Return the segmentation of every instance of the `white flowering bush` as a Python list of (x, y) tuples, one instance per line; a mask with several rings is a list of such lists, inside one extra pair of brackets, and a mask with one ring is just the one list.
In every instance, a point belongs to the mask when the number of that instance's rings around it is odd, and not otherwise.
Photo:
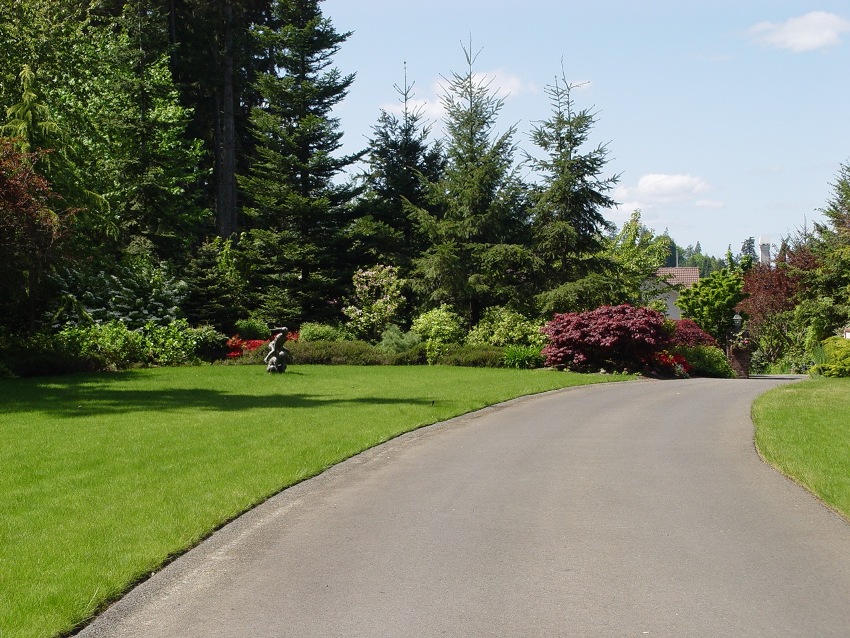
[(405, 281), (399, 278), (397, 270), (394, 266), (376, 265), (371, 268), (357, 270), (353, 277), (354, 295), (349, 304), (343, 308), (343, 312), (349, 319), (348, 328), (359, 337), (375, 342), (392, 321), (405, 299), (402, 292)]

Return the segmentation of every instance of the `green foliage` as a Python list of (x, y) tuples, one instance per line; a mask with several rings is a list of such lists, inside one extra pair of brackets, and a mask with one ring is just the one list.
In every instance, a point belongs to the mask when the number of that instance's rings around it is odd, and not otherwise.
[[(542, 176), (541, 186), (531, 191), (533, 251), (539, 263), (538, 286), (544, 292), (538, 298), (539, 308), (548, 312), (592, 309), (595, 305), (581, 307), (560, 305), (566, 291), (555, 292), (564, 285), (581, 279), (599, 268), (594, 258), (603, 248), (603, 232), (612, 228), (601, 212), (616, 205), (609, 193), (617, 183), (618, 176), (604, 177), (603, 172), (608, 160), (606, 146), (600, 145), (588, 151), (585, 147), (596, 118), (591, 109), (576, 110), (572, 92), (577, 86), (569, 83), (562, 72), (561, 78), (545, 88), (550, 100), (552, 113), (549, 119), (532, 128), (532, 142), (543, 151), (543, 158), (528, 157), (529, 164)], [(606, 300), (613, 305), (616, 299)]]
[(528, 295), (529, 267), (533, 257), (525, 244), (527, 231), (525, 194), (515, 164), (514, 126), (499, 136), (493, 130), (504, 102), (492, 94), (488, 84), (473, 71), (475, 56), (465, 49), (467, 72), (452, 74), (442, 100), (445, 112), (447, 166), (440, 180), (428, 184), (425, 204), (421, 206), (408, 205), (407, 212), (416, 220), (418, 228), (430, 245), (416, 260), (412, 281), (415, 290), (426, 298), (428, 304), (451, 304), (471, 325), (477, 323), (484, 308), (491, 305), (508, 303)]
[(480, 345), (487, 344), (495, 346), (504, 346), (515, 345), (536, 347), (539, 351), (546, 343), (546, 337), (539, 331), (543, 324), (528, 319), (520, 313), (505, 307), (494, 307), (486, 310), (481, 320), (469, 333), (466, 338), (467, 343), (473, 345)]
[(203, 325), (196, 327), (189, 327), (185, 329), (186, 332), (193, 344), (193, 355), (204, 361), (212, 362), (220, 359), (226, 355), (228, 335), (218, 332), (213, 326)]
[(504, 348), (487, 344), (476, 344), (474, 345), (446, 345), (434, 362), (429, 359), (429, 363), (435, 363), (441, 365), (471, 367), (504, 367)]
[(378, 344), (378, 348), (384, 352), (395, 354), (406, 352), (418, 345), (421, 341), (420, 335), (413, 331), (409, 331), (405, 334), (396, 324), (391, 324), (382, 334), (381, 342)]
[(448, 306), (443, 305), (438, 308), (433, 309), (422, 314), (413, 321), (412, 331), (416, 333), (424, 340), (426, 349), (428, 364), (434, 364), (444, 354), (448, 351), (447, 344), (458, 344), (463, 339), (464, 333), (460, 317)]
[(182, 274), (186, 285), (186, 297), (182, 306), (188, 321), (193, 324), (209, 324), (228, 334), (233, 334), (237, 322), (245, 317), (247, 300), (245, 281), (237, 269), (234, 246), (231, 241), (215, 238), (204, 242), (198, 247)]
[(151, 322), (145, 325), (142, 330), (145, 340), (147, 362), (155, 365), (174, 366), (193, 362), (196, 358), (195, 354), (197, 346), (195, 336), (189, 329), (188, 323), (181, 319), (165, 325), (158, 324)]
[(362, 341), (305, 341), (299, 338), (299, 341), (289, 344), (294, 364), (350, 365), (385, 365), (392, 362), (392, 358), (388, 355), (369, 343)]
[(663, 266), (671, 248), (672, 241), (668, 235), (664, 234), (658, 236), (641, 222), (641, 212), (637, 209), (617, 234), (605, 241), (604, 255), (613, 266), (608, 273), (608, 287), (615, 288), (619, 303), (628, 303), (635, 306), (648, 305), (652, 299), (664, 291), (665, 287), (658, 279), (656, 271)]
[[(260, 98), (251, 111), (250, 124), (256, 148), (247, 171), (240, 175), (239, 184), (248, 201), (245, 210), (253, 226), (275, 232), (281, 239), (272, 248), (282, 263), (279, 271), (288, 277), (285, 288), (298, 308), (276, 319), (296, 324), (304, 320), (323, 320), (328, 312), (328, 299), (342, 298), (341, 283), (348, 279), (350, 272), (344, 265), (343, 230), (346, 219), (342, 209), (356, 194), (357, 190), (345, 183), (335, 183), (335, 178), (359, 158), (360, 154), (341, 157), (334, 156), (342, 145), (339, 121), (332, 116), (333, 108), (343, 100), (354, 80), (354, 75), (343, 75), (331, 65), (332, 57), (351, 34), (337, 32), (330, 21), (322, 15), (318, 0), (271, 3), (266, 28), (251, 28), (252, 46), (263, 52), (264, 62), (259, 69), (253, 89)], [(273, 294), (271, 290), (260, 290), (260, 294)]]
[(709, 277), (701, 279), (691, 287), (681, 291), (676, 304), (682, 311), (684, 317), (693, 319), (700, 327), (724, 345), (733, 326), (732, 320), (738, 305), (745, 297), (743, 290), (743, 274), (738, 268), (724, 268), (719, 271), (713, 272)]
[(105, 323), (120, 321), (132, 329), (140, 328), (149, 323), (165, 325), (175, 321), (180, 313), (180, 307), (186, 295), (186, 283), (170, 274), (168, 266), (163, 263), (155, 263), (144, 257), (126, 259), (126, 263), (114, 265), (111, 272), (79, 269), (65, 269), (53, 275), (54, 283), (60, 291), (61, 305), (54, 315), (54, 323), (56, 327), (65, 323), (77, 324), (90, 322)]
[(334, 325), (324, 324), (313, 322), (307, 322), (302, 324), (299, 330), (299, 341), (310, 342), (341, 342), (351, 340), (351, 335), (343, 328)]
[(144, 335), (137, 331), (130, 330), (123, 322), (114, 320), (103, 324), (77, 325), (67, 325), (57, 335), (57, 339), (66, 354), (81, 361), (81, 368), (93, 370), (126, 369), (134, 364), (138, 365), (148, 358), (148, 347)]
[(850, 377), (850, 340), (840, 337), (832, 337), (824, 341), (823, 345), (825, 357), (825, 362), (814, 367), (813, 371), (828, 377)]
[(397, 269), (393, 266), (377, 265), (370, 268), (357, 270), (353, 277), (354, 294), (351, 304), (343, 308), (343, 313), (349, 317), (348, 327), (359, 337), (371, 341), (376, 339), (390, 323), (405, 300), (402, 291), (405, 282), (399, 278)]
[(234, 325), (235, 333), (239, 335), (242, 339), (249, 340), (253, 340), (268, 339), (270, 335), (270, 327), (264, 320), (257, 318), (238, 319)]
[(430, 127), (424, 123), (424, 115), (421, 108), (412, 106), (413, 93), (405, 75), (404, 87), (396, 87), (402, 102), (401, 117), (382, 109), (369, 144), (364, 194), (355, 204), (354, 214), (358, 217), (348, 230), (352, 245), (349, 251), (361, 256), (357, 263), (389, 263), (399, 266), (405, 274), (409, 272), (412, 262), (425, 248), (423, 238), (416, 230), (415, 221), (406, 214), (405, 206), (421, 207), (425, 205), (426, 184), (438, 182), (445, 166), (441, 142), (428, 145)]
[(675, 345), (670, 351), (684, 356), (691, 367), (691, 376), (697, 376), (719, 378), (735, 378), (735, 374), (727, 358), (722, 350), (716, 346), (698, 345), (689, 346), (685, 345)]
[(509, 368), (524, 369), (530, 369), (542, 367), (545, 361), (540, 348), (535, 346), (521, 345), (509, 345), (504, 348), (503, 361), (504, 366)]

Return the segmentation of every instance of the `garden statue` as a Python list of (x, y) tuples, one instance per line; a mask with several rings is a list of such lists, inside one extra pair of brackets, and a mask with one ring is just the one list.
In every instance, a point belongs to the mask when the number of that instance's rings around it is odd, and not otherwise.
[(275, 335), (269, 345), (269, 351), (263, 360), (267, 363), (267, 372), (274, 373), (281, 373), (285, 372), (291, 353), (285, 346), (289, 332), (287, 327), (272, 328), (272, 334)]

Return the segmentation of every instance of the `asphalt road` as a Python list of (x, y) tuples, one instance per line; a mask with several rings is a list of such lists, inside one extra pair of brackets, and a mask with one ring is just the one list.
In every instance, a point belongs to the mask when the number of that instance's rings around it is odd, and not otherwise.
[(850, 636), (850, 526), (811, 495), (761, 462), (752, 444), (751, 402), (758, 394), (789, 379), (695, 380), (591, 386), (522, 399), (419, 431), (368, 452), (283, 493), (222, 530), (137, 588), (80, 634), (86, 638), (345, 637), (745, 637), (818, 638)]

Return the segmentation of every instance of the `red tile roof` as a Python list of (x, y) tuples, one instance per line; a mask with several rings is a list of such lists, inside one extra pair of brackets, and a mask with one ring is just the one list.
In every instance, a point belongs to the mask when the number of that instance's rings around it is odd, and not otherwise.
[(682, 285), (687, 288), (691, 286), (699, 280), (699, 267), (666, 267), (658, 269), (656, 274), (670, 285)]

